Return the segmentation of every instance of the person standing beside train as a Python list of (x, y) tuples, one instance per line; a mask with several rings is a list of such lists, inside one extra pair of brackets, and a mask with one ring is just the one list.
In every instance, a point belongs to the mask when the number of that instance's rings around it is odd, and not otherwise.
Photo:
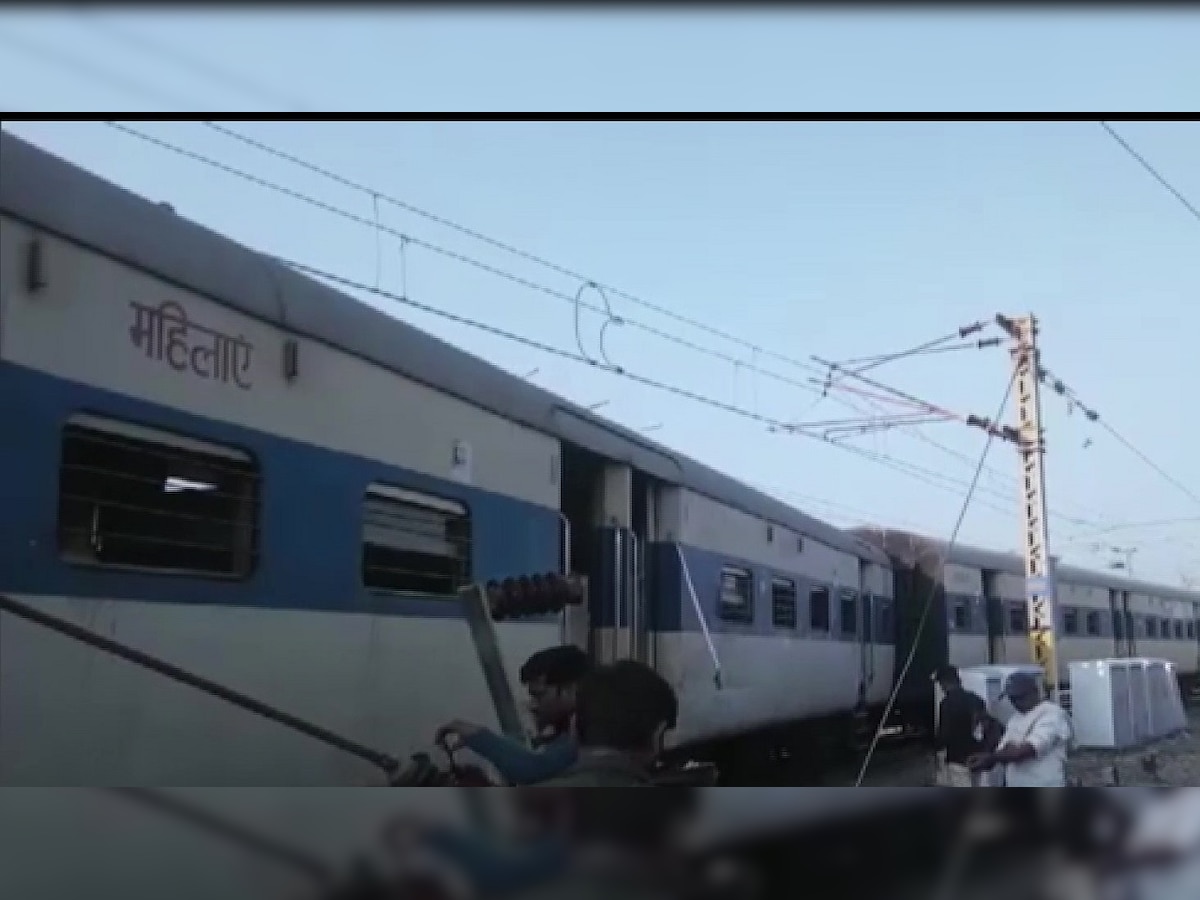
[(968, 766), (968, 761), (985, 750), (982, 731), (987, 715), (986, 705), (982, 698), (964, 688), (957, 668), (951, 665), (943, 665), (935, 673), (934, 680), (942, 690), (943, 698), (939, 706), (937, 727), (935, 736), (936, 766), (936, 784), (945, 787), (977, 787), (980, 779)]
[(440, 728), (436, 737), (437, 744), (445, 744), (450, 736), (490, 763), (507, 783), (515, 786), (535, 784), (562, 773), (574, 764), (578, 755), (578, 744), (572, 729), (578, 685), (592, 669), (592, 661), (584, 651), (572, 645), (561, 645), (544, 649), (532, 655), (521, 668), (518, 676), (529, 694), (529, 706), (537, 731), (534, 750), (474, 723), (456, 720)]
[(1069, 718), (1064, 709), (1052, 700), (1042, 698), (1042, 690), (1037, 678), (1026, 672), (1017, 672), (1008, 677), (1005, 694), (1017, 712), (1008, 722), (997, 751), (977, 754), (969, 762), (972, 772), (982, 772), (1002, 764), (1005, 768), (1005, 787), (1065, 787), (1067, 754), (1073, 734)]

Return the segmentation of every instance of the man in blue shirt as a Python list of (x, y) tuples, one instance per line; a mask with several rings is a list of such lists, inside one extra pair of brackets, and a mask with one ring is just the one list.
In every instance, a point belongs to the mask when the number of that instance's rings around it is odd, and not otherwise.
[(575, 711), (577, 686), (593, 667), (587, 654), (571, 644), (547, 648), (531, 656), (520, 669), (519, 676), (529, 695), (529, 707), (537, 729), (537, 747), (532, 749), (477, 724), (456, 720), (439, 729), (436, 740), (443, 744), (450, 735), (455, 735), (460, 743), (490, 763), (505, 781), (513, 785), (531, 785), (559, 775), (576, 763), (578, 747), (571, 725)]

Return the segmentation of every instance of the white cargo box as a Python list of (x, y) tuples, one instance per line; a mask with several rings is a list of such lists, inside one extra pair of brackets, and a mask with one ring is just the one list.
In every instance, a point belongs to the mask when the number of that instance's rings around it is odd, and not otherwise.
[[(1072, 707), (1071, 714), (1075, 745), (1080, 748), (1122, 750), (1137, 746), (1146, 739), (1142, 710), (1144, 705), (1143, 670), (1140, 661), (1125, 659), (1100, 659), (1070, 662), (1069, 672)], [(1140, 682), (1135, 688), (1135, 671)]]

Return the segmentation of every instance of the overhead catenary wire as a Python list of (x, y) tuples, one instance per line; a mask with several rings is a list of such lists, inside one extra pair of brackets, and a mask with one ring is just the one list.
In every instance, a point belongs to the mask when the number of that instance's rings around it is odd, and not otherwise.
[[(931, 584), (911, 642), (912, 646), (902, 668), (895, 679), (895, 683), (857, 777), (855, 787), (861, 787), (878, 744), (882, 737), (887, 722), (917, 655), (922, 635), (936, 596), (936, 585)], [(972, 480), (942, 555), (943, 564), (956, 544), (963, 523), (969, 510), (995, 436), (989, 430)], [(1016, 381), (1016, 370), (1009, 380), (995, 417), (998, 422), (1003, 416)]]
[(16, 34), (10, 30), (0, 31), (0, 43), (5, 43), (41, 63), (50, 62), (86, 79), (91, 83), (99, 82), (124, 93), (136, 96), (170, 110), (178, 110), (181, 106), (198, 111), (204, 108), (197, 105), (190, 97), (153, 85), (149, 85), (116, 70), (64, 52), (52, 44)]
[[(626, 368), (608, 368), (583, 354), (562, 348), (433, 306), (360, 281), (282, 257), (273, 256), (276, 261), (297, 271), (341, 287), (371, 294), (450, 321), (601, 371), (752, 421), (778, 432), (785, 432), (808, 438), (849, 453), (866, 458), (911, 476), (918, 476), (932, 486), (955, 493), (961, 490), (963, 482), (939, 472), (849, 445), (836, 443), (806, 431), (791, 429), (782, 421), (712, 397), (652, 378)], [(994, 491), (988, 492), (1008, 502), (1014, 502), (1010, 496)], [(1011, 509), (997, 509), (1003, 514), (1010, 515)]]
[(1193, 217), (1200, 221), (1200, 209), (1194, 204), (1135, 149), (1106, 121), (1101, 120), (1099, 124), (1117, 144), (1121, 146), (1128, 154), (1184, 207)]
[[(610, 324), (627, 325), (690, 350), (716, 358), (819, 396), (821, 392), (811, 383), (751, 364), (710, 347), (706, 347), (637, 320), (615, 316), (607, 295), (620, 296), (694, 327), (821, 376), (825, 370), (789, 357), (774, 353), (742, 339), (596, 281), (589, 281), (573, 295), (512, 273), (459, 252), (413, 236), (304, 193), (123, 124), (107, 120), (106, 125), (138, 139), (366, 227), (380, 230), (399, 239), (402, 247), (413, 245), (570, 304), (577, 313), (583, 307), (606, 318), (601, 333), (602, 356), (608, 357), (602, 341), (606, 330)], [(317, 173), (382, 201), (396, 205), (523, 258), (528, 259), (573, 278), (583, 278), (579, 274), (400, 200), (312, 164), (214, 123), (206, 122), (208, 126)], [(583, 302), (581, 297), (584, 287), (596, 288), (605, 302), (604, 307)], [(1073, 524), (1099, 524), (1053, 512), (1055, 516)], [(597, 368), (612, 367), (595, 365), (578, 340), (583, 360)], [(770, 423), (770, 417), (749, 413), (749, 417), (761, 423)], [(739, 409), (736, 405), (712, 401), (728, 411)], [(921, 401), (914, 401), (922, 408), (937, 409)], [(973, 325), (956, 331), (955, 335), (977, 326)], [(908, 425), (906, 433), (918, 433)], [(894, 396), (903, 393), (887, 388)], [(942, 473), (931, 473), (936, 477), (943, 477)]]
[(1185, 495), (1194, 503), (1200, 506), (1200, 495), (1171, 474), (1116, 429), (1092, 407), (1084, 402), (1073, 388), (1047, 368), (1041, 367), (1038, 374), (1040, 380), (1056, 393), (1066, 398), (1068, 402), (1082, 410), (1088, 420), (1098, 425), (1119, 443), (1136, 456), (1164, 480)]
[[(396, 229), (304, 193), (121, 123), (105, 120), (104, 125), (133, 137), (272, 191), (286, 196), (365, 227), (379, 230), (400, 240), (402, 247), (414, 246), (571, 305), (576, 310), (585, 309), (604, 317), (606, 325), (616, 323), (637, 329), (686, 349), (746, 368), (790, 386), (812, 393), (820, 393), (810, 383), (761, 367), (757, 367), (729, 354), (688, 340), (670, 332), (631, 318), (615, 315), (607, 299), (613, 290), (598, 282), (586, 282), (583, 286), (600, 290), (606, 304), (602, 306), (582, 301), (582, 291), (569, 293), (529, 279), (460, 252)], [(396, 202), (379, 192), (378, 199), (388, 202)], [(816, 368), (808, 364), (806, 371), (821, 374)]]
[(130, 31), (118, 25), (107, 15), (90, 7), (75, 12), (78, 20), (88, 28), (126, 47), (156, 58), (160, 61), (236, 92), (267, 101), (271, 106), (281, 107), (290, 112), (312, 112), (308, 106), (297, 99), (247, 76), (218, 65), (175, 46), (167, 46), (143, 34)]

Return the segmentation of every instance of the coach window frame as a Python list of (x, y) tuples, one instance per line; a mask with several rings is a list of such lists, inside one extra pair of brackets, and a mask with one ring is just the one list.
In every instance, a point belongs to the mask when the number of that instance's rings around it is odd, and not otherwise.
[[(70, 414), (60, 425), (55, 534), (58, 559), (72, 566), (110, 572), (128, 572), (228, 582), (246, 582), (255, 576), (261, 562), (264, 470), (258, 455), (248, 447), (153, 423), (125, 418), (89, 410)], [(105, 477), (151, 484), (151, 471), (117, 472), (69, 462), (71, 437), (81, 435), (83, 444), (91, 434), (95, 445), (107, 438), (115, 452), (167, 461), (162, 472), (153, 473), (154, 484), (162, 477), (162, 494), (206, 498), (223, 496), (212, 492), (217, 477), (230, 474), (240, 495), (231, 498), (237, 510), (225, 520), (195, 514), (145, 506), (140, 511), (159, 518), (200, 521), (211, 518), (232, 530), (229, 548), (213, 546), (212, 550), (232, 556), (230, 568), (144, 564), (137, 562), (106, 562), (95, 555), (103, 552), (105, 530), (101, 526), (104, 508), (125, 513), (139, 511), (134, 504), (71, 493), (69, 468), (88, 470), (97, 481)], [(67, 535), (80, 529), (68, 526), (71, 503), (92, 503), (87, 552), (70, 545)], [(131, 544), (135, 543), (133, 535), (122, 535)], [(170, 481), (176, 481), (176, 490), (169, 490)], [(207, 545), (195, 544), (196, 551)]]
[[(413, 597), (437, 600), (451, 600), (457, 597), (458, 590), (473, 579), (475, 561), (474, 544), (474, 516), (470, 504), (459, 498), (434, 493), (387, 481), (371, 481), (364, 490), (360, 501), (359, 578), (362, 588), (377, 596), (386, 597)], [(449, 578), (453, 586), (447, 591), (394, 587), (368, 581), (368, 570), (381, 568), (368, 566), (368, 550), (370, 546), (382, 547), (400, 553), (421, 554), (421, 550), (369, 543), (368, 538), (370, 503), (373, 499), (428, 514), (444, 514), (442, 525), (448, 529), (452, 523), (462, 522), (465, 536), (457, 538), (451, 536), (419, 535), (435, 541), (444, 541), (452, 546), (456, 539), (465, 545), (465, 553), (458, 561), (460, 572), (449, 574), (423, 572), (418, 577), (433, 580)], [(450, 555), (442, 555), (443, 559), (452, 559)], [(432, 557), (439, 554), (425, 553)]]
[[(795, 579), (780, 575), (773, 575), (771, 579), (772, 628), (794, 632), (799, 630), (799, 620), (798, 587)], [(781, 601), (790, 609), (790, 621), (782, 621), (779, 615)], [(784, 596), (779, 596), (782, 590)]]
[[(727, 563), (722, 565), (718, 573), (717, 594), (717, 611), (720, 619), (727, 622), (745, 624), (752, 624), (755, 618), (755, 605), (756, 589), (755, 574), (752, 569), (742, 565)], [(742, 601), (737, 604), (732, 604), (726, 601), (726, 577), (735, 579), (735, 584), (741, 586), (734, 589)]]

